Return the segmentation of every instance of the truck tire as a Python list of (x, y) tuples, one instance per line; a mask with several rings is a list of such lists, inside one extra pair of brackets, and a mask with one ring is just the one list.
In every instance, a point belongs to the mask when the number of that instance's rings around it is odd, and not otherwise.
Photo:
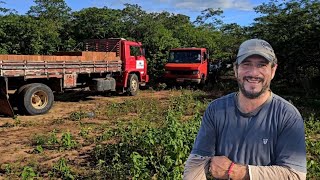
[(127, 92), (128, 95), (133, 96), (137, 95), (137, 94), (139, 90), (139, 82), (138, 78), (136, 74), (130, 74), (128, 78), (128, 84), (127, 82), (128, 87)]
[(24, 89), (32, 85), (33, 84), (26, 84), (24, 85), (18, 88), (20, 89), (16, 90), (15, 95), (18, 97)]
[(32, 84), (26, 84), (20, 87), (15, 91), (12, 99), (10, 100), (12, 101), (11, 104), (16, 107), (19, 106), (20, 101), (19, 97), (20, 99), (20, 93), (27, 87), (31, 85)]
[(43, 114), (49, 111), (51, 108), (53, 104), (54, 98), (52, 90), (46, 85), (45, 84), (37, 83), (33, 83), (23, 88), (25, 89), (23, 89), (19, 94), (18, 103), (18, 110), (24, 114), (31, 115)]

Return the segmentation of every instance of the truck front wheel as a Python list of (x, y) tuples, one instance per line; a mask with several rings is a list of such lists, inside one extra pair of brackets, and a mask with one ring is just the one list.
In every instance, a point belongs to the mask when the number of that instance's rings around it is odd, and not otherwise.
[(139, 82), (138, 78), (136, 74), (130, 74), (128, 78), (128, 87), (127, 91), (128, 95), (133, 96), (137, 95), (137, 94), (139, 90)]
[(52, 90), (47, 86), (44, 84), (38, 83), (34, 83), (25, 87), (19, 94), (18, 105), (18, 109), (25, 114), (32, 115), (43, 114), (49, 111), (51, 108), (53, 104), (54, 98)]

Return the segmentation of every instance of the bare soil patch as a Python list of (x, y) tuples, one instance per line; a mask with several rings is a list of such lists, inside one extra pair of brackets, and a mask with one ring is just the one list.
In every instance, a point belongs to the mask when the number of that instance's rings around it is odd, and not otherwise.
[[(22, 116), (18, 115), (16, 119), (5, 117), (0, 117), (0, 152), (1, 156), (0, 161), (0, 166), (2, 170), (0, 173), (0, 180), (4, 175), (3, 166), (7, 164), (11, 165), (15, 164), (20, 167), (31, 162), (35, 162), (42, 168), (50, 168), (59, 158), (64, 157), (72, 161), (77, 164), (86, 163), (85, 159), (94, 146), (92, 143), (81, 143), (80, 147), (73, 150), (64, 151), (54, 150), (47, 150), (40, 154), (35, 154), (34, 151), (35, 148), (32, 144), (32, 140), (35, 135), (44, 134), (49, 134), (55, 130), (59, 130), (59, 132), (69, 132), (72, 134), (76, 134), (80, 132), (79, 121), (74, 121), (66, 120), (72, 112), (82, 111), (85, 112), (89, 112), (106, 103), (110, 103), (123, 102), (130, 99), (153, 98), (157, 100), (166, 100), (171, 96), (180, 92), (164, 91), (148, 91), (140, 91), (137, 96), (112, 96), (110, 97), (93, 95), (85, 92), (69, 92), (55, 96), (56, 100), (51, 110), (47, 114), (34, 116)], [(106, 123), (106, 119), (94, 117), (84, 119), (85, 122), (97, 125)]]

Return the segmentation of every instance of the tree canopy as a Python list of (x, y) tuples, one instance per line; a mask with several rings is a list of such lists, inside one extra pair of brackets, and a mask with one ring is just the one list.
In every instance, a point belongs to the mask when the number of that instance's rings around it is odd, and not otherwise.
[(207, 47), (212, 59), (219, 59), (225, 61), (234, 61), (240, 43), (249, 38), (259, 38), (267, 40), (274, 47), (279, 63), (279, 77), (296, 82), (303, 78), (311, 78), (319, 76), (320, 30), (320, 2), (316, 0), (289, 0), (283, 1), (271, 0), (258, 6), (254, 10), (261, 15), (249, 26), (241, 26), (235, 23), (227, 24), (222, 21), (223, 10), (209, 8), (201, 11), (195, 22), (191, 22), (190, 17), (182, 14), (174, 14), (166, 11), (160, 12), (147, 12), (138, 5), (134, 4), (126, 4), (123, 9), (89, 7), (78, 11), (72, 11), (64, 0), (34, 0), (35, 5), (30, 7), (29, 11), (25, 14), (19, 14), (13, 10), (6, 9), (1, 6), (6, 1), (0, 1), (0, 53), (21, 54), (50, 54), (55, 51), (68, 51), (79, 49), (82, 41), (88, 38), (101, 38), (120, 37), (133, 40), (141, 41), (146, 49), (149, 68), (155, 77), (160, 73), (166, 60), (168, 50), (175, 47)]
[(319, 32), (320, 28), (320, 2), (315, 0), (303, 0), (297, 1), (291, 0), (286, 2), (278, 3), (274, 0), (272, 0), (267, 4), (263, 4), (255, 8), (256, 11), (265, 14), (265, 16), (257, 18), (251, 33), (257, 37), (262, 37), (271, 42), (278, 56), (281, 71), (285, 75), (290, 77), (290, 79), (295, 79), (304, 77), (308, 77), (313, 74), (319, 74), (320, 58), (320, 43), (319, 45), (320, 36)]

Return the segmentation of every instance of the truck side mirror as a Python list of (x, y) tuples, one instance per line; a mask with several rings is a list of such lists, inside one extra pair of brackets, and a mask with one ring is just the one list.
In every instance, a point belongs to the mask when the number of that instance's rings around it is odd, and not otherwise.
[(205, 53), (205, 57), (204, 55), (205, 60), (208, 60), (209, 58), (209, 54)]
[(142, 48), (142, 56), (145, 56), (145, 48)]

